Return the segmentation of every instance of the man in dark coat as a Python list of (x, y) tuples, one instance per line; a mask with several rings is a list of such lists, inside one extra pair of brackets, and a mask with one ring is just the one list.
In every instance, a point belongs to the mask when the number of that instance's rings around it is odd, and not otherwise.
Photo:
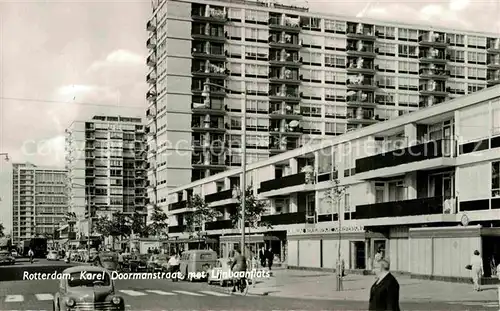
[(399, 291), (400, 287), (398, 282), (394, 276), (389, 271), (390, 266), (388, 261), (382, 258), (375, 267), (375, 271), (377, 276), (376, 281), (371, 288), (370, 292), (369, 307), (369, 311), (400, 311), (399, 302)]
[(260, 262), (262, 267), (266, 267), (266, 263), (267, 255), (265, 247), (263, 246), (259, 252), (259, 256)]

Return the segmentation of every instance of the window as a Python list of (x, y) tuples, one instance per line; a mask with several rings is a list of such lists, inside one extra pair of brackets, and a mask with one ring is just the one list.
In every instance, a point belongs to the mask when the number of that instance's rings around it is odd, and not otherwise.
[(494, 103), (492, 106), (492, 135), (496, 135), (500, 134), (500, 107), (497, 102), (496, 106)]
[(468, 52), (468, 63), (477, 64), (486, 64), (486, 53), (478, 52)]
[(418, 73), (418, 64), (417, 62), (403, 61), (399, 61), (398, 64), (399, 67), (398, 70), (399, 73), (410, 73), (414, 74)]
[(269, 17), (267, 12), (265, 11), (250, 10), (246, 9), (245, 12), (245, 22), (249, 23), (258, 24), (265, 24), (267, 25)]
[(486, 76), (487, 70), (484, 68), (468, 67), (467, 70), (467, 74), (469, 79), (486, 80)]
[(469, 34), (467, 37), (467, 43), (468, 47), (486, 48), (486, 37), (470, 36)]
[(245, 49), (245, 59), (250, 59), (267, 61), (269, 56), (269, 50), (268, 48), (252, 46), (246, 46)]
[(386, 72), (394, 72), (396, 71), (397, 61), (393, 60), (381, 59), (375, 59), (375, 65), (379, 71)]
[(301, 85), (302, 98), (307, 99), (321, 100), (322, 99), (323, 89), (322, 87), (318, 87), (303, 85), (302, 87)]
[(325, 122), (325, 134), (329, 134), (338, 135), (344, 134), (346, 131), (345, 126), (347, 125), (342, 123), (329, 122)]
[(325, 32), (345, 34), (346, 32), (347, 27), (347, 23), (345, 21), (325, 20), (324, 21), (324, 25), (325, 23), (324, 29), (325, 27)]
[(241, 119), (240, 117), (232, 116), (230, 118), (230, 128), (233, 129), (241, 129)]
[(269, 119), (266, 119), (254, 118), (251, 117), (246, 119), (246, 126), (249, 128), (259, 129), (263, 130), (267, 130), (269, 127)]
[(379, 55), (394, 56), (396, 55), (396, 44), (390, 43), (380, 42), (376, 42), (376, 45), (375, 45), (378, 50), (378, 53)]
[(398, 30), (398, 39), (401, 41), (408, 41), (417, 42), (418, 40), (418, 30), (400, 28)]
[(462, 94), (462, 95), (466, 94), (467, 87), (465, 82), (449, 81), (447, 83), (447, 88), (449, 88), (450, 93), (457, 94)]
[(350, 195), (349, 193), (345, 193), (344, 196), (344, 204), (345, 202), (344, 206), (345, 206), (344, 212), (349, 213), (351, 209), (350, 208)]
[(448, 67), (450, 71), (450, 75), (451, 77), (460, 78), (465, 78), (465, 67), (461, 66), (449, 65)]
[(396, 97), (394, 92), (390, 91), (380, 91), (375, 94), (375, 100), (377, 104), (384, 105), (395, 105), (396, 100), (395, 99)]
[(492, 197), (500, 197), (500, 161), (498, 161), (492, 163)]
[(345, 68), (346, 66), (346, 58), (345, 56), (329, 54), (325, 54), (324, 56), (325, 66), (328, 67)]
[(228, 33), (228, 38), (232, 40), (241, 40), (242, 36), (242, 27), (235, 26), (231, 25), (227, 26), (226, 25), (227, 35)]
[(229, 44), (228, 51), (228, 56), (231, 58), (240, 58), (242, 57), (243, 49), (241, 45)]
[[(267, 136), (252, 135), (248, 135), (246, 138), (247, 146), (259, 147), (263, 147), (267, 148), (269, 144), (269, 137)], [(248, 119), (247, 122), (248, 124)]]
[(246, 83), (246, 87), (247, 93), (253, 95), (268, 96), (269, 92), (269, 83), (267, 82), (247, 81)]
[(345, 101), (347, 93), (345, 89), (331, 88), (325, 88), (325, 100), (330, 101)]
[(302, 34), (301, 37), (303, 43), (301, 44), (305, 47), (317, 49), (322, 49), (322, 48), (325, 43), (325, 41), (324, 37), (317, 36), (306, 34)]
[(454, 62), (463, 63), (465, 62), (465, 52), (460, 50), (454, 50), (450, 49), (450, 61)]
[(319, 31), (321, 30), (321, 20), (320, 18), (308, 17), (301, 17), (300, 19), (301, 25), (304, 30), (308, 30)]
[(347, 74), (344, 72), (325, 71), (325, 83), (328, 84), (345, 84), (347, 79)]
[(399, 77), (398, 80), (398, 87), (399, 89), (408, 90), (413, 90), (417, 91), (418, 89), (419, 83), (419, 79), (417, 78), (403, 77)]
[(485, 88), (487, 86), (483, 84), (472, 83), (468, 83), (468, 94), (470, 94), (481, 90)]
[(230, 20), (237, 21), (241, 21), (242, 17), (242, 11), (241, 9), (233, 8), (228, 8), (228, 17)]
[(321, 83), (322, 81), (322, 71), (318, 70), (306, 69), (301, 69), (300, 72), (302, 76), (302, 81), (310, 82)]
[(401, 57), (417, 58), (418, 56), (418, 51), (417, 46), (400, 44), (398, 46), (398, 56)]
[(383, 88), (395, 89), (396, 84), (396, 80), (394, 76), (379, 76), (378, 79), (379, 85), (382, 89)]
[(321, 134), (322, 130), (321, 122), (317, 121), (305, 120), (303, 122), (303, 128), (305, 133), (314, 134)]
[(268, 78), (269, 71), (267, 65), (250, 64), (246, 64), (245, 67), (245, 75), (246, 77), (261, 78)]
[(313, 52), (307, 51), (306, 51), (302, 53), (301, 54), (303, 61), (303, 63), (304, 65), (321, 66), (322, 62), (322, 53)]
[(242, 64), (240, 63), (229, 63), (229, 70), (231, 75), (234, 76), (241, 76), (242, 72)]
[(247, 111), (262, 112), (268, 113), (269, 109), (269, 104), (267, 101), (261, 100), (247, 100), (246, 107)]
[(399, 94), (398, 97), (398, 106), (409, 107), (418, 107), (419, 101), (419, 95), (417, 94)]
[(395, 38), (395, 34), (396, 30), (395, 27), (380, 26), (376, 26), (376, 33), (379, 38), (391, 39), (394, 40)]
[(328, 50), (335, 50), (344, 51), (346, 46), (345, 39), (341, 38), (331, 37), (326, 37), (325, 40), (325, 49)]
[(268, 30), (264, 29), (254, 28), (246, 28), (245, 31), (245, 41), (267, 43), (268, 41), (268, 37), (269, 35)]
[(464, 35), (454, 34), (448, 34), (447, 37), (448, 37), (450, 41), (450, 45), (455, 46), (465, 46), (465, 37)]
[(301, 109), (301, 113), (303, 116), (320, 117), (322, 116), (321, 109), (322, 105), (320, 104), (310, 104), (302, 103), (300, 109)]

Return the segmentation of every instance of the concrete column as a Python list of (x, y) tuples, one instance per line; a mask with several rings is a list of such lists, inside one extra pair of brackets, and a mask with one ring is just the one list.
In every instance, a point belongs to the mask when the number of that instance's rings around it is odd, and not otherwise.
[(299, 173), (298, 170), (298, 163), (297, 159), (293, 158), (289, 160), (289, 165), (291, 169), (291, 174), (295, 174)]
[(406, 189), (406, 198), (407, 200), (416, 199), (417, 197), (417, 172), (411, 172), (406, 174), (405, 175), (404, 182)]
[(407, 147), (412, 146), (417, 144), (417, 128), (416, 124), (406, 124), (404, 128), (404, 131), (407, 142)]

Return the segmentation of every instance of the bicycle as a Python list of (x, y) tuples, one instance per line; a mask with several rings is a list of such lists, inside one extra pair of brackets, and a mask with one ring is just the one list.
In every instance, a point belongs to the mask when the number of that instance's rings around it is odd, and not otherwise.
[[(237, 277), (232, 280), (232, 287), (228, 287), (230, 294), (240, 294), (244, 296), (246, 296), (248, 292), (250, 285), (249, 279), (246, 277)], [(233, 291), (234, 287), (236, 287), (236, 291)]]

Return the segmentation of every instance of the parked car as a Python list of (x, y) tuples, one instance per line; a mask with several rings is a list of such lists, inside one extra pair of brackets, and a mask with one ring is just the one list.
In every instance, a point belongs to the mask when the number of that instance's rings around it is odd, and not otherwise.
[(108, 271), (104, 268), (92, 266), (76, 266), (64, 270), (62, 275), (69, 275), (69, 278), (61, 278), (58, 291), (54, 294), (53, 310), (58, 311), (83, 310), (108, 310), (125, 311), (125, 302), (123, 298), (115, 294), (115, 285)]
[(165, 254), (158, 254), (160, 255), (155, 255), (151, 256), (147, 263), (147, 267), (148, 271), (152, 272), (167, 271), (168, 269), (168, 265), (169, 255)]
[(182, 253), (180, 260), (180, 271), (183, 278), (189, 281), (194, 281), (193, 276), (196, 276), (197, 274), (202, 275), (204, 271), (206, 273), (216, 264), (217, 260), (217, 252), (210, 250), (189, 250)]
[(15, 263), (15, 258), (8, 252), (10, 251), (0, 251), (0, 265), (14, 265)]
[(49, 251), (46, 257), (46, 259), (52, 261), (52, 260), (56, 261), (60, 259), (58, 252), (54, 250), (50, 250), (52, 251)]
[(225, 286), (227, 284), (231, 283), (232, 279), (230, 277), (231, 270), (231, 266), (232, 262), (230, 258), (219, 258), (215, 264), (213, 268), (208, 271), (208, 276), (207, 280), (208, 284), (217, 283), (221, 286)]
[(129, 261), (130, 271), (133, 272), (139, 272), (147, 270), (147, 262), (149, 258), (149, 255), (145, 254), (139, 254), (135, 255), (132, 255), (132, 257)]
[(17, 250), (12, 250), (11, 252), (11, 256), (15, 258), (16, 258), (20, 257), (19, 252), (18, 254)]

